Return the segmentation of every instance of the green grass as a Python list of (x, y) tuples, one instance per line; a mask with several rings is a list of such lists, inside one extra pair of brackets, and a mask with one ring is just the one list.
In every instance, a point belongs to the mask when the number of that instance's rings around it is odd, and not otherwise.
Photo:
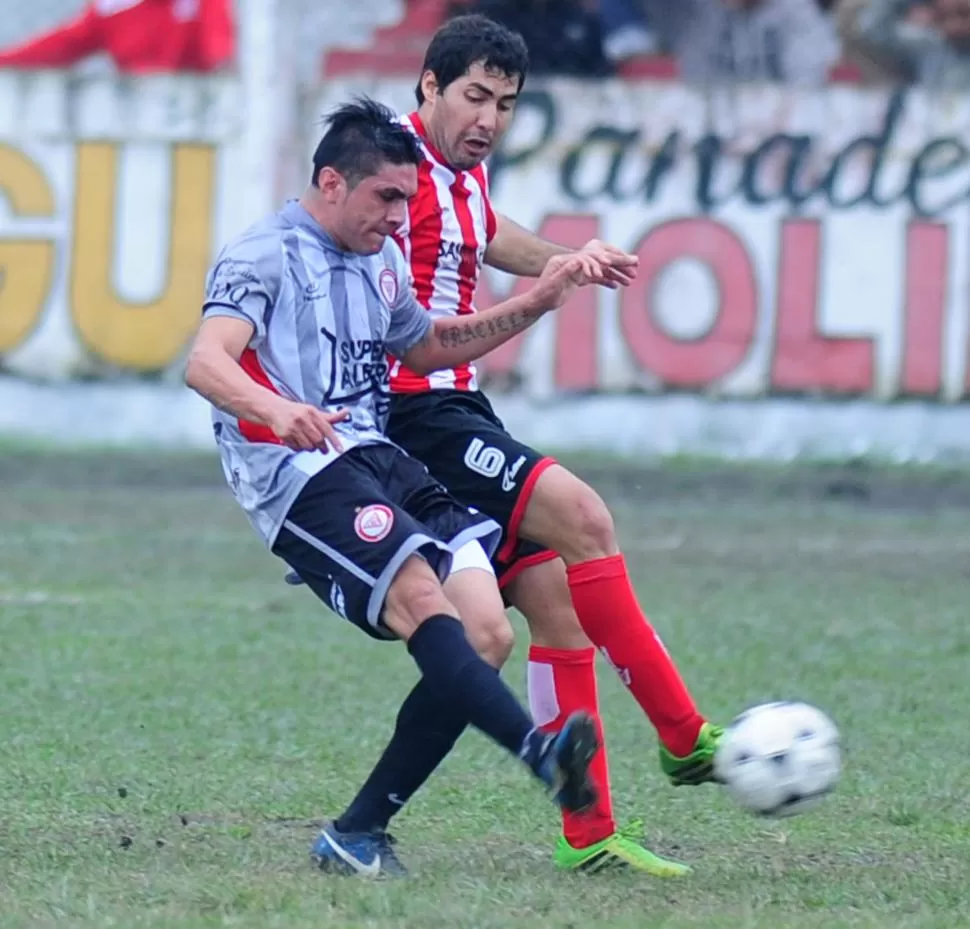
[[(376, 756), (416, 672), (402, 648), (370, 641), (282, 582), (283, 566), (265, 552), (233, 504), (210, 457), (57, 454), (7, 448), (0, 461), (0, 926), (157, 929), (361, 927), (678, 927), (965, 926), (970, 920), (970, 765), (966, 748), (966, 673), (970, 666), (970, 528), (966, 476), (852, 468), (796, 469), (583, 465), (614, 507), (639, 593), (708, 714), (724, 721), (747, 704), (777, 697), (802, 697), (832, 713), (848, 745), (844, 781), (822, 811), (777, 824), (748, 817), (714, 787), (670, 789), (658, 774), (652, 730), (606, 666), (599, 668), (617, 808), (623, 815), (644, 814), (653, 846), (692, 862), (696, 875), (678, 884), (619, 874), (585, 878), (554, 873), (550, 859), (558, 817), (521, 770), (484, 739), (472, 733), (396, 825), (411, 881), (377, 886), (312, 872), (305, 853), (319, 821), (341, 808)], [(506, 677), (523, 693), (525, 629)]]

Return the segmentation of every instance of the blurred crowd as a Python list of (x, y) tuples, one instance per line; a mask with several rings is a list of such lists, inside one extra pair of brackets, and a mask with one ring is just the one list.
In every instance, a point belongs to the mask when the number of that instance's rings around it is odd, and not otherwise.
[[(527, 39), (536, 73), (587, 76), (657, 74), (656, 63), (668, 62), (670, 73), (689, 83), (768, 81), (811, 87), (839, 75), (870, 82), (915, 83), (946, 89), (970, 88), (970, 0), (404, 0), (408, 10), (434, 8), (436, 17), (479, 11), (518, 30)], [(124, 71), (190, 70), (210, 71), (233, 65), (234, 51), (233, 0), (80, 0), (84, 3), (74, 19), (62, 21), (50, 30), (0, 50), (0, 67), (66, 67), (102, 51)]]
[(479, 11), (518, 29), (528, 41), (537, 72), (594, 76), (630, 72), (631, 64), (660, 55), (672, 56), (681, 79), (694, 83), (725, 81), (773, 81), (805, 86), (819, 84), (831, 77), (836, 66), (846, 66), (862, 80), (873, 82), (917, 82), (950, 89), (970, 88), (970, 0), (455, 0), (450, 13)]

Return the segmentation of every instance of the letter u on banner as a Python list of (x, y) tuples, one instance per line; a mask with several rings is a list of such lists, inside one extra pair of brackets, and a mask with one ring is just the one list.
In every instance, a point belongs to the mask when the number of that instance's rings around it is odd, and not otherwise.
[(209, 264), (216, 150), (207, 146), (184, 144), (173, 146), (168, 241), (168, 272), (162, 295), (153, 301), (137, 304), (121, 300), (112, 284), (118, 173), (118, 146), (100, 143), (83, 143), (78, 146), (77, 156), (71, 301), (74, 322), (86, 347), (100, 359), (123, 368), (145, 371), (162, 370), (176, 360), (198, 325), (206, 271)]

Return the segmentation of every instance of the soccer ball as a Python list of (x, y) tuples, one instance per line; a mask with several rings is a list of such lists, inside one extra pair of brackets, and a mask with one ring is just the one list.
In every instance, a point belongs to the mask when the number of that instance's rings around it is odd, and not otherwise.
[(834, 789), (841, 772), (841, 753), (838, 729), (829, 717), (815, 707), (799, 702), (776, 702), (753, 707), (736, 718), (726, 730), (717, 750), (714, 761), (715, 776), (725, 785), (728, 792), (743, 808), (760, 815), (778, 817), (795, 815), (817, 807), (825, 795)]

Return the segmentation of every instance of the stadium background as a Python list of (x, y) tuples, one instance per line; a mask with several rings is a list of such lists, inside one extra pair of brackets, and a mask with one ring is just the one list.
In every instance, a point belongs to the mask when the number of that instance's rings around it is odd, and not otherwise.
[[(495, 203), (517, 220), (572, 243), (598, 234), (642, 254), (641, 283), (622, 297), (589, 293), (484, 364), (504, 416), (538, 443), (569, 448), (616, 448), (633, 454), (695, 452), (747, 457), (858, 456), (913, 460), (965, 458), (970, 448), (963, 402), (970, 390), (968, 339), (968, 98), (950, 83), (906, 85), (837, 44), (836, 13), (860, 4), (849, 0), (822, 15), (832, 47), (813, 38), (819, 60), (751, 64), (749, 81), (730, 79), (742, 67), (700, 29), (686, 52), (675, 28), (663, 54), (669, 5), (648, 6), (647, 35), (661, 52), (580, 64), (553, 49), (536, 48), (537, 58), (597, 74), (534, 74), (508, 142), (493, 160)], [(363, 0), (347, 8), (301, 0), (247, 0), (238, 4), (235, 64), (207, 75), (124, 75), (96, 55), (74, 70), (0, 70), (0, 261), (5, 269), (0, 301), (0, 430), (42, 438), (208, 445), (205, 409), (178, 386), (182, 353), (195, 325), (204, 270), (222, 241), (283, 198), (299, 194), (322, 111), (360, 89), (407, 109), (424, 45), (445, 7), (435, 0)], [(46, 0), (19, 7), (0, 24), (0, 49), (63, 22), (82, 8), (72, 0)], [(511, 282), (489, 272), (478, 299), (483, 304), (506, 292)], [(710, 17), (712, 5), (695, 0), (693, 16)], [(776, 30), (807, 28), (782, 16)], [(772, 1), (780, 15), (800, 4)]]
[[(642, 814), (650, 848), (693, 864), (694, 876), (676, 886), (622, 873), (572, 880), (550, 864), (559, 826), (554, 812), (487, 740), (471, 732), (394, 826), (414, 880), (377, 886), (312, 873), (305, 852), (323, 820), (343, 807), (379, 754), (416, 670), (404, 649), (372, 643), (283, 579), (229, 494), (212, 446), (207, 408), (180, 386), (184, 349), (197, 323), (204, 271), (228, 236), (302, 187), (321, 111), (356, 89), (407, 107), (422, 51), (442, 11), (438, 0), (238, 0), (234, 65), (214, 74), (120, 74), (100, 57), (71, 70), (0, 69), (0, 923), (4, 929), (319, 929), (576, 929), (819, 929), (964, 929), (970, 909), (970, 764), (960, 723), (970, 643), (970, 540), (967, 192), (970, 188), (970, 76), (961, 47), (970, 19), (964, 0), (936, 0), (938, 23), (924, 4), (838, 0), (786, 72), (775, 54), (780, 29), (801, 29), (814, 0), (764, 0), (761, 39), (717, 41), (718, 0), (649, 0), (650, 28), (628, 32), (619, 76), (533, 75), (507, 146), (494, 163), (496, 205), (521, 221), (578, 244), (595, 231), (642, 254), (642, 283), (624, 298), (587, 294), (488, 361), (492, 397), (515, 431), (556, 452), (608, 501), (639, 597), (706, 713), (719, 722), (765, 699), (803, 698), (831, 713), (846, 740), (845, 776), (822, 811), (781, 823), (752, 818), (716, 789), (672, 790), (659, 775), (653, 729), (605, 661), (598, 670), (615, 806), (623, 824)], [(7, 3), (0, 19), (0, 50), (63, 22), (81, 7), (67, 0)], [(576, 31), (535, 52), (554, 65), (609, 71), (594, 47), (585, 59), (562, 51)], [(528, 630), (513, 614), (518, 643), (503, 675), (524, 696)], [(696, 10), (695, 32), (663, 39), (673, 10)], [(485, 303), (511, 283), (490, 274), (479, 298)], [(871, 458), (934, 464), (887, 467)], [(535, 41), (557, 37), (546, 18)], [(642, 54), (665, 40), (675, 54)], [(189, 18), (196, 0), (171, 0)]]

